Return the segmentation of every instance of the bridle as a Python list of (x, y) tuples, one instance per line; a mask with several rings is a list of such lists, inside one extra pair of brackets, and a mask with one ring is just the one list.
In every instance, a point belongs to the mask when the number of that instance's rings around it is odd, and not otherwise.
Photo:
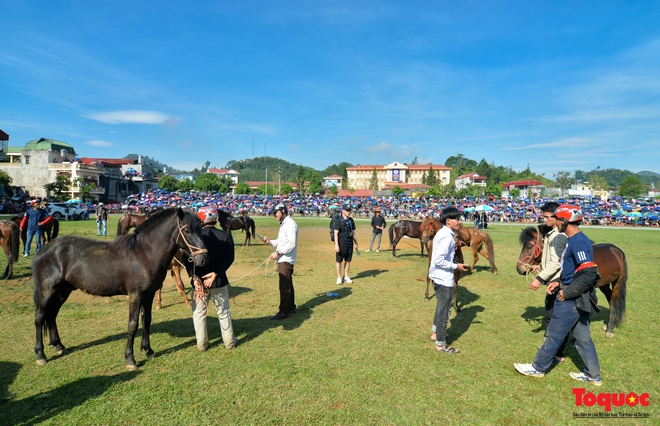
[(537, 231), (535, 240), (530, 242), (533, 246), (531, 253), (521, 258), (517, 262), (521, 269), (525, 270), (526, 274), (530, 273), (535, 265), (531, 265), (529, 262), (540, 257), (542, 254), (543, 249), (542, 245), (542, 240), (541, 233)]
[(189, 259), (192, 264), (192, 258), (197, 255), (205, 253), (209, 253), (207, 249), (194, 246), (188, 242), (183, 232), (183, 231), (188, 225), (186, 224), (182, 225), (180, 218), (177, 218), (178, 232), (176, 243), (179, 241), (179, 236), (183, 240), (187, 247), (190, 252), (190, 257)]

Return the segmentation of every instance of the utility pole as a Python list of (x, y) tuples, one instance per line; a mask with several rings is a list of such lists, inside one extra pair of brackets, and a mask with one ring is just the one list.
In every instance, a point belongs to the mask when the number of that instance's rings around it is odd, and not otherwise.
[(282, 165), (278, 166), (278, 194), (281, 194), (281, 166)]
[(266, 166), (265, 176), (266, 181), (265, 182), (265, 194), (267, 197), (268, 193), (268, 166)]

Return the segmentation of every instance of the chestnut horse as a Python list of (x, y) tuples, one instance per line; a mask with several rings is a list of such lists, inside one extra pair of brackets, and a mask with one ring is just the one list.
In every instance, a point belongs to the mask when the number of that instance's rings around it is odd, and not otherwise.
[[(614, 327), (620, 325), (625, 317), (625, 308), (627, 280), (627, 264), (624, 252), (615, 245), (605, 243), (605, 244), (594, 244), (594, 261), (597, 265), (600, 278), (596, 285), (606, 297), (610, 307), (609, 319), (605, 327), (606, 337), (614, 337)], [(527, 227), (521, 232), (519, 240), (522, 245), (522, 249), (515, 268), (519, 274), (524, 275), (530, 271), (534, 265), (540, 264), (543, 250), (543, 237), (544, 233), (542, 228)]]
[[(427, 246), (429, 260), (426, 272), (426, 280), (427, 284), (425, 296), (427, 300), (431, 300), (430, 291), (430, 286), (431, 280), (428, 276), (428, 270), (429, 270), (432, 258), (433, 246), (433, 238), (438, 231), (443, 226), (439, 220), (431, 217), (427, 217), (420, 223), (421, 237), (422, 243)], [(457, 290), (461, 272), (457, 268), (454, 272), (453, 301), (453, 305), (457, 313), (461, 311), (457, 302)], [(455, 236), (456, 248), (454, 259), (456, 263), (464, 263), (464, 259), (462, 253), (459, 240)]]
[[(497, 274), (497, 268), (494, 262), (494, 252), (492, 238), (483, 230), (472, 227), (466, 228), (461, 225), (460, 231), (457, 235), (460, 242), (471, 249), (473, 261), (470, 270), (473, 270), (479, 258), (479, 254), (485, 257), (489, 262), (493, 274)], [(483, 247), (485, 244), (487, 251)]]
[(4, 275), (5, 279), (11, 279), (13, 275), (13, 263), (19, 259), (20, 233), (19, 226), (10, 220), (0, 220), (0, 244), (7, 258), (8, 262)]
[[(191, 303), (186, 294), (184, 285), (181, 278), (181, 273), (183, 258), (181, 253), (179, 250), (173, 258), (169, 268), (170, 274), (175, 283), (178, 292), (182, 297), (187, 305), (191, 307)], [(153, 212), (142, 215), (127, 213), (122, 216), (118, 221), (117, 236), (125, 235), (128, 234), (129, 230), (138, 226), (144, 222), (154, 214)], [(162, 286), (157, 291), (155, 297), (155, 307), (157, 310), (162, 308)]]
[[(405, 236), (411, 238), (417, 238), (421, 239), (421, 233), (420, 226), (422, 222), (409, 220), (399, 220), (389, 227), (389, 232), (390, 244), (392, 248), (392, 253), (395, 258), (396, 256), (396, 246), (401, 239)], [(429, 251), (428, 244), (421, 242), (421, 251), (420, 256), (423, 256), (424, 249), (425, 245), (428, 253)]]

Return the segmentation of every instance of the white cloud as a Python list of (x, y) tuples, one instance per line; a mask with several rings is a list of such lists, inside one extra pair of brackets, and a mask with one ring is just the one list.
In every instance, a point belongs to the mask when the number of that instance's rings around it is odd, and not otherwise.
[(97, 147), (109, 148), (115, 146), (112, 142), (100, 140), (91, 140), (86, 142), (87, 145), (89, 145)]
[(108, 124), (167, 124), (171, 124), (172, 122), (176, 122), (176, 119), (171, 117), (166, 114), (154, 111), (143, 111), (136, 110), (132, 111), (115, 111), (95, 113), (87, 116), (89, 118), (93, 120)]

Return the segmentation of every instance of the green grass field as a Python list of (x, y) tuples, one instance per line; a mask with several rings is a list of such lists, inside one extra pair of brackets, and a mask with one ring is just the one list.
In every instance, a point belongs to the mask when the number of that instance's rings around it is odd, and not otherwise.
[[(264, 262), (273, 249), (260, 243), (236, 249), (236, 262), (229, 271), (233, 327), (241, 345), (228, 352), (221, 343), (217, 319), (208, 319), (212, 348), (204, 353), (197, 352), (189, 307), (184, 304), (168, 276), (163, 291), (163, 309), (154, 312), (151, 343), (158, 356), (151, 361), (136, 351), (139, 371), (129, 373), (124, 364), (128, 310), (126, 297), (100, 298), (74, 292), (61, 311), (57, 321), (66, 352), (59, 357), (47, 346), (48, 365), (36, 366), (34, 351), (34, 318), (30, 259), (19, 259), (14, 279), (0, 283), (0, 424), (127, 424), (449, 424), (658, 424), (658, 291), (660, 231), (582, 227), (594, 242), (613, 242), (626, 252), (629, 267), (627, 321), (607, 340), (602, 327), (608, 313), (604, 296), (598, 294), (602, 310), (592, 323), (592, 334), (600, 357), (604, 386), (586, 389), (597, 393), (650, 393), (650, 406), (612, 407), (616, 415), (648, 415), (650, 419), (611, 420), (574, 418), (574, 413), (597, 415), (606, 412), (601, 406), (576, 407), (573, 387), (585, 387), (571, 379), (568, 373), (583, 368), (574, 348), (568, 348), (568, 360), (552, 369), (542, 380), (521, 376), (513, 369), (513, 362), (531, 362), (542, 339), (543, 293), (529, 291), (526, 279), (515, 272), (520, 224), (491, 226), (488, 231), (494, 242), (499, 275), (493, 275), (482, 257), (474, 273), (461, 279), (458, 299), (463, 311), (451, 319), (449, 340), (462, 351), (457, 355), (437, 354), (429, 337), (436, 301), (424, 301), (426, 258), (419, 258), (419, 240), (403, 240), (398, 246), (400, 258), (393, 258), (385, 235), (381, 253), (366, 253), (354, 258), (351, 270), (354, 285), (335, 286), (334, 252), (329, 239), (328, 219), (295, 218), (299, 225), (299, 253), (294, 275), (298, 313), (280, 322), (268, 319), (277, 311), (278, 287), (272, 263)], [(60, 233), (95, 237), (95, 222), (62, 222)], [(256, 218), (258, 234), (275, 238), (278, 224), (273, 217)], [(357, 220), (360, 249), (366, 250), (371, 232), (367, 220)], [(109, 227), (113, 236), (118, 217), (112, 217)], [(234, 231), (235, 242), (242, 243), (243, 235)], [(331, 290), (340, 293), (338, 298), (325, 296)]]

